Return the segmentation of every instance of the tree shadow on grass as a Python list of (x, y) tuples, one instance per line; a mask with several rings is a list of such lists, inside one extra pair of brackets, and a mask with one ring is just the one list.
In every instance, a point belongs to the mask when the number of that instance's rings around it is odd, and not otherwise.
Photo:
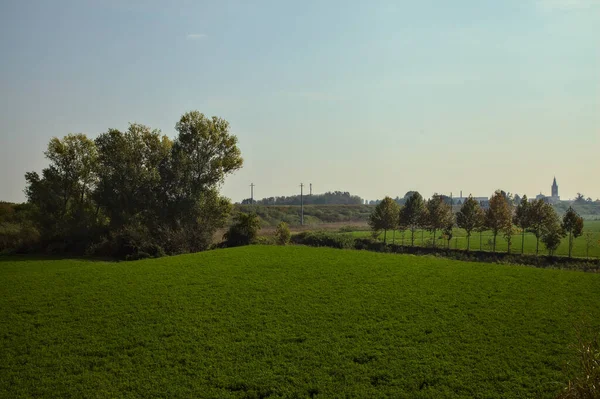
[(64, 254), (60, 255), (52, 254), (54, 255), (36, 254), (16, 254), (6, 255), (0, 254), (0, 264), (3, 263), (29, 262), (34, 261), (52, 261), (71, 260), (75, 260), (83, 262), (117, 262), (117, 260), (110, 258), (95, 258)]

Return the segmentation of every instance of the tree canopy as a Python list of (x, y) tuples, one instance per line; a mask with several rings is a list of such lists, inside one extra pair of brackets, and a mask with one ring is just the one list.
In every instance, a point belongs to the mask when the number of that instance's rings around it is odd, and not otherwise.
[(219, 188), (227, 175), (240, 168), (243, 163), (236, 137), (230, 133), (228, 121), (215, 117), (209, 118), (196, 111), (185, 113), (176, 125), (177, 136), (174, 140), (142, 124), (130, 124), (126, 131), (111, 129), (92, 140), (81, 134), (51, 139), (45, 154), (50, 166), (43, 169), (41, 176), (34, 172), (26, 173), (28, 202), (34, 207), (34, 220), (41, 232), (44, 245), (60, 243), (60, 250), (76, 252), (87, 250), (129, 255), (133, 253), (163, 251), (174, 253), (202, 250), (210, 245), (215, 229), (224, 225), (231, 207), (229, 200), (219, 195)]

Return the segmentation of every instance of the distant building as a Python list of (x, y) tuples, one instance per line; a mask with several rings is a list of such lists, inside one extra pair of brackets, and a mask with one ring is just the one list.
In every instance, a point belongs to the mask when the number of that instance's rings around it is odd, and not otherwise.
[(556, 178), (554, 177), (553, 183), (551, 187), (551, 196), (546, 196), (541, 193), (535, 197), (538, 200), (542, 200), (550, 204), (556, 204), (560, 202), (560, 198)]

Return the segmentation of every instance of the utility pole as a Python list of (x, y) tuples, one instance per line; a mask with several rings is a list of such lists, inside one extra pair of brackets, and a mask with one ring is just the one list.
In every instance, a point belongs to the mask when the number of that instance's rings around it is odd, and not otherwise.
[(253, 190), (255, 186), (254, 183), (251, 183), (250, 188), (251, 186), (251, 204), (254, 204), (253, 195)]
[(301, 224), (303, 227), (304, 223), (303, 204), (303, 183), (300, 184), (301, 192)]

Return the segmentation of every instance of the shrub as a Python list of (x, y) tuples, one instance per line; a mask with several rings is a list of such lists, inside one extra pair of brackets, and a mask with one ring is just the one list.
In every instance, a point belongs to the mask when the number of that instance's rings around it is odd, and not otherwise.
[(248, 245), (253, 242), (256, 238), (260, 229), (260, 219), (256, 213), (239, 213), (234, 218), (234, 223), (225, 234), (222, 238), (226, 241), (226, 245), (230, 247)]
[(294, 235), (291, 239), (292, 243), (317, 247), (329, 247), (342, 249), (347, 248), (354, 248), (354, 239), (351, 235), (320, 232), (304, 232), (299, 234)]
[(291, 233), (287, 223), (283, 222), (280, 222), (277, 226), (275, 234), (276, 240), (278, 244), (283, 245), (287, 245), (289, 242), (291, 237)]

